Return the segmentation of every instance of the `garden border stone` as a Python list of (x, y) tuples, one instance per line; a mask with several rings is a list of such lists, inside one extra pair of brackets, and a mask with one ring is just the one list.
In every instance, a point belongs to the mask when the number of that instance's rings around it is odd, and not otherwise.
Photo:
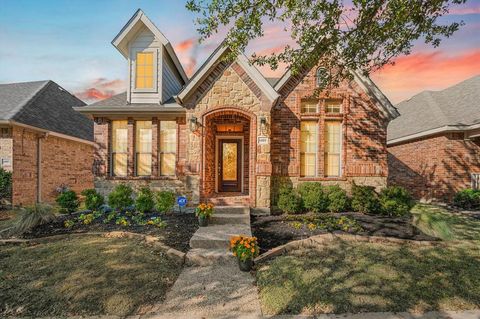
[[(447, 242), (437, 241), (419, 241), (408, 239), (374, 236), (367, 236), (347, 234), (332, 232), (334, 233), (321, 234), (309, 237), (305, 239), (292, 241), (283, 245), (273, 248), (257, 257), (254, 261), (256, 263), (261, 263), (284, 254), (291, 251), (303, 248), (309, 248), (316, 247), (335, 240), (359, 242), (380, 243), (407, 244), (419, 246), (443, 246), (447, 245)], [(448, 241), (448, 244), (454, 244), (466, 241), (460, 241), (456, 240), (454, 241)]]
[(0, 239), (0, 245), (15, 244), (27, 244), (32, 243), (36, 244), (63, 239), (73, 236), (101, 236), (107, 238), (126, 238), (143, 240), (147, 245), (151, 245), (165, 252), (170, 257), (177, 261), (182, 266), (185, 262), (186, 253), (182, 252), (164, 244), (160, 241), (161, 237), (136, 233), (125, 231), (112, 231), (110, 232), (88, 232), (64, 234), (48, 236), (39, 238), (25, 239)]

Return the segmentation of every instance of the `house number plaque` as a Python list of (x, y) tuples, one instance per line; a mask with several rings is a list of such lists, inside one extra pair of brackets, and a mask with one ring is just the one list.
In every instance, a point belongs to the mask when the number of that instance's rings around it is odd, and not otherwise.
[(269, 138), (265, 136), (259, 136), (257, 139), (257, 144), (260, 145), (268, 145), (269, 143)]

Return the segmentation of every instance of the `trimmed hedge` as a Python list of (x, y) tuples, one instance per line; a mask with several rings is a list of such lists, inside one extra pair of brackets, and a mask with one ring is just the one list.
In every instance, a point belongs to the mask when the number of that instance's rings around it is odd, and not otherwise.
[(409, 192), (405, 188), (398, 186), (390, 186), (381, 190), (379, 197), (381, 208), (381, 213), (385, 215), (392, 216), (403, 216), (409, 214), (411, 209), (414, 205), (413, 199)]
[(308, 182), (298, 185), (298, 194), (300, 195), (303, 206), (306, 210), (311, 211), (316, 213), (320, 213), (327, 212), (329, 207), (329, 203), (328, 194), (325, 189), (321, 183), (315, 182)]
[(355, 182), (352, 186), (352, 201), (351, 206), (354, 211), (362, 213), (376, 213), (380, 212), (380, 207), (381, 207), (378, 195), (375, 191), (375, 188), (371, 186), (366, 186), (356, 185)]
[(279, 190), (278, 205), (277, 203), (279, 209), (286, 213), (291, 214), (299, 213), (303, 211), (302, 199), (300, 197), (297, 192), (292, 186), (288, 185), (282, 185)]

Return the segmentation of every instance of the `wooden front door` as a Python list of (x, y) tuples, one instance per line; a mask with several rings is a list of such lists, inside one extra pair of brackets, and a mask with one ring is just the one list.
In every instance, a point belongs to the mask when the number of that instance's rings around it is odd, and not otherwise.
[(242, 151), (241, 139), (219, 139), (218, 150), (218, 190), (221, 192), (241, 192), (241, 178), (242, 174), (241, 165), (241, 149)]

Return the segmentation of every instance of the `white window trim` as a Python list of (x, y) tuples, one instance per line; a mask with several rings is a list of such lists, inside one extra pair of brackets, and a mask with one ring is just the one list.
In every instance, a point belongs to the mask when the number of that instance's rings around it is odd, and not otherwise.
[[(319, 134), (320, 124), (318, 120), (301, 120), (300, 123), (300, 147), (299, 151), (300, 155), (299, 161), (300, 159), (300, 169), (299, 173), (300, 178), (314, 178), (318, 177), (318, 173), (319, 149), (319, 139), (320, 135)], [(302, 133), (301, 128), (301, 122), (315, 122), (316, 124), (316, 144), (315, 151), (313, 152), (302, 152), (301, 149), (302, 140), (301, 137)], [(302, 177), (301, 170), (302, 170), (301, 163), (301, 159), (302, 153), (305, 154), (315, 154), (315, 162), (314, 175), (308, 175), (310, 176), (303, 175)]]
[[(330, 122), (339, 122), (340, 124), (340, 137), (339, 142), (340, 146), (339, 157), (339, 174), (337, 175), (327, 175), (325, 171), (324, 177), (329, 178), (339, 178), (343, 176), (343, 126), (343, 121), (333, 121), (335, 120), (331, 121)], [(326, 147), (323, 155), (325, 163), (325, 159), (327, 153), (328, 155), (328, 152), (326, 152)], [(326, 128), (327, 124), (328, 121), (329, 120), (325, 121), (325, 126)], [(324, 134), (326, 135), (326, 131)], [(324, 162), (324, 166), (326, 166), (325, 164)]]
[[(158, 50), (155, 48), (131, 48), (131, 67), (132, 81), (131, 79), (132, 92), (143, 92), (158, 93)], [(153, 52), (153, 60), (154, 64), (153, 77), (153, 88), (136, 88), (136, 57), (138, 52)]]
[[(176, 121), (172, 120), (159, 120), (158, 123), (158, 128), (157, 155), (158, 176), (161, 177), (177, 178), (178, 150), (179, 152), (179, 125)], [(175, 152), (167, 152), (161, 151), (161, 122), (175, 122)], [(164, 154), (175, 154), (175, 164), (174, 173), (171, 175), (164, 175), (162, 172), (161, 165), (162, 167), (162, 162), (161, 155)]]

